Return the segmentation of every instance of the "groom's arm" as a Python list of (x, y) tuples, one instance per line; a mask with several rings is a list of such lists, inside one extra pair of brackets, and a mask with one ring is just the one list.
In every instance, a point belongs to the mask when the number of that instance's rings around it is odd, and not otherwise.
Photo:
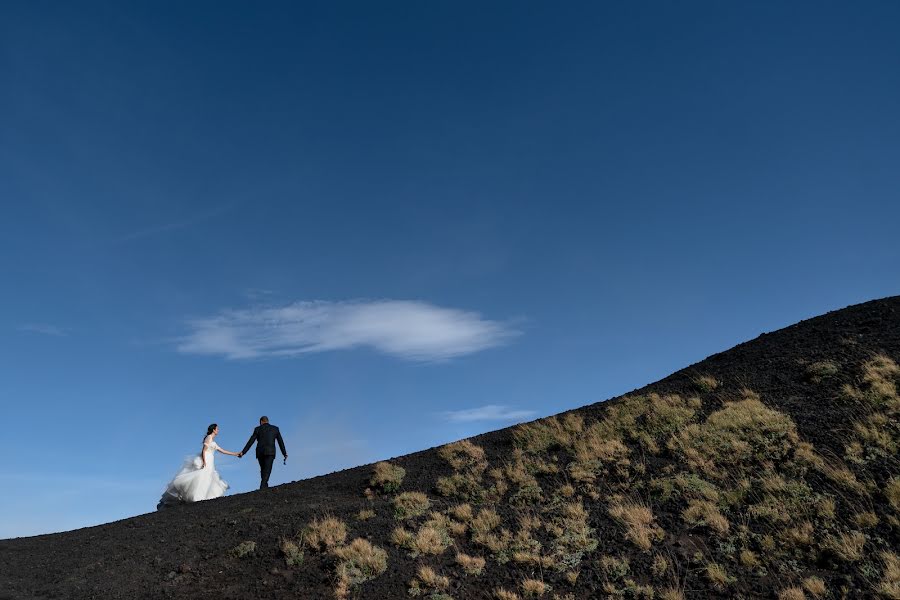
[(258, 437), (258, 428), (255, 428), (250, 438), (243, 449), (240, 453), (241, 455), (246, 454)]
[(280, 430), (279, 429), (276, 433), (276, 439), (279, 445), (281, 451), (285, 459), (286, 457), (287, 459), (287, 453), (286, 451), (284, 442), (280, 432)]

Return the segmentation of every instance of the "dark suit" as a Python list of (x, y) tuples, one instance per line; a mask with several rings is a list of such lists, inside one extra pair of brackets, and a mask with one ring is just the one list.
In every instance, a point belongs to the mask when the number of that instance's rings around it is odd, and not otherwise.
[(260, 489), (267, 488), (269, 479), (276, 454), (276, 440), (283, 456), (287, 459), (287, 455), (284, 443), (278, 427), (267, 423), (264, 423), (254, 429), (253, 433), (241, 453), (246, 454), (255, 441), (257, 443), (256, 452), (256, 456), (260, 465), (261, 475), (261, 482)]

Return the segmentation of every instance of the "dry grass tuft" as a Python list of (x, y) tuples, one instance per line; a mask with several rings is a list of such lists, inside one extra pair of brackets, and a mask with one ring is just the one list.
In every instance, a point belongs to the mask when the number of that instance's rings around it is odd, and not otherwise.
[(760, 562), (756, 553), (748, 549), (743, 549), (739, 554), (739, 560), (742, 565), (749, 568), (755, 568), (759, 566)]
[(803, 580), (802, 587), (811, 595), (815, 598), (821, 598), (825, 596), (827, 592), (827, 588), (824, 580), (817, 576), (809, 576)]
[(415, 540), (415, 534), (403, 527), (396, 527), (392, 532), (391, 537), (391, 541), (394, 545), (412, 550)]
[(557, 489), (557, 493), (560, 498), (569, 499), (573, 498), (576, 494), (577, 491), (573, 485), (567, 483), (562, 485)]
[(824, 463), (820, 470), (829, 480), (846, 490), (862, 495), (867, 495), (865, 487), (857, 478), (855, 474), (844, 465), (836, 465)]
[(638, 501), (619, 500), (611, 504), (607, 513), (615, 520), (625, 527), (627, 536), (636, 546), (645, 551), (651, 548), (653, 541), (662, 538), (662, 530), (654, 524), (654, 516), (650, 507)]
[(796, 526), (785, 529), (781, 532), (780, 538), (786, 546), (790, 548), (811, 546), (813, 544), (814, 526), (810, 521), (805, 521)]
[(471, 504), (466, 503), (455, 506), (449, 510), (450, 515), (461, 522), (470, 523), (474, 517), (474, 513)]
[(376, 515), (375, 511), (371, 509), (361, 509), (357, 514), (357, 520), (362, 521), (366, 521), (370, 519), (375, 517)]
[(599, 425), (595, 424), (585, 434), (577, 440), (574, 453), (575, 459), (567, 467), (570, 476), (575, 482), (587, 484), (594, 484), (598, 475), (613, 473), (625, 474), (631, 463), (630, 458), (631, 450), (617, 437), (611, 437), (605, 433)]
[[(528, 455), (519, 449), (515, 449), (512, 456), (512, 460), (505, 465), (503, 471), (504, 481), (514, 485), (516, 489), (509, 499), (509, 503), (518, 506), (537, 504), (543, 500), (543, 492), (535, 476), (536, 473), (546, 473), (551, 464), (541, 458)], [(551, 468), (558, 468), (554, 463)]]
[(717, 379), (709, 375), (702, 375), (694, 378), (692, 382), (696, 390), (697, 390), (703, 393), (708, 393), (718, 388), (720, 384)]
[(482, 448), (474, 444), (468, 440), (463, 440), (443, 446), (439, 450), (439, 455), (447, 461), (454, 470), (459, 471), (468, 471), (483, 472), (488, 466), (484, 451)]
[(450, 586), (450, 579), (446, 576), (440, 575), (432, 568), (428, 566), (422, 566), (418, 569), (417, 574), (418, 578), (424, 586), (433, 590), (443, 590)]
[(705, 571), (707, 578), (715, 589), (721, 590), (724, 589), (734, 582), (734, 578), (729, 576), (725, 567), (718, 563), (709, 563), (706, 567)]
[(641, 445), (647, 451), (656, 455), (660, 450), (659, 443), (668, 436), (677, 431), (693, 420), (697, 410), (703, 404), (699, 398), (684, 398), (678, 395), (661, 395), (652, 393), (646, 396), (625, 396), (617, 403), (609, 407), (603, 420), (589, 428), (587, 433), (602, 440), (630, 439)]
[(779, 475), (775, 476), (770, 475), (760, 480), (758, 485), (753, 481), (748, 489), (750, 497), (740, 502), (746, 506), (747, 513), (754, 518), (765, 520), (770, 524), (785, 526), (793, 523), (800, 516), (816, 511), (819, 507), (820, 496), (800, 477), (793, 477), (786, 479)]
[(679, 473), (671, 476), (651, 478), (650, 483), (651, 490), (658, 496), (661, 501), (666, 502), (673, 498), (683, 498), (689, 500), (705, 500), (717, 504), (721, 498), (721, 493), (717, 486), (694, 473)]
[(876, 588), (877, 593), (888, 599), (895, 600), (900, 600), (900, 556), (892, 552), (883, 552), (881, 556), (884, 565), (881, 579)]
[(461, 553), (456, 553), (456, 562), (463, 570), (466, 574), (478, 576), (482, 574), (486, 563), (485, 559), (480, 557), (475, 557)]
[(663, 589), (660, 593), (660, 600), (685, 600), (684, 592), (680, 589), (676, 587), (670, 587)]
[(530, 578), (523, 580), (521, 586), (526, 597), (540, 597), (547, 593), (550, 589), (549, 585), (540, 580)]
[(721, 409), (714, 412), (701, 424), (687, 425), (669, 439), (669, 448), (684, 459), (692, 468), (700, 470), (714, 477), (722, 478), (726, 471), (732, 476), (744, 470), (753, 471), (766, 462), (777, 462), (786, 458), (799, 441), (794, 422), (789, 416), (764, 405), (754, 393), (745, 390), (745, 398), (739, 401), (727, 403)]
[(728, 533), (730, 526), (728, 519), (721, 513), (719, 509), (714, 503), (707, 500), (691, 500), (687, 508), (683, 511), (682, 516), (687, 523), (695, 526), (700, 525), (708, 527), (717, 533), (723, 535)]
[(887, 483), (884, 490), (884, 494), (890, 504), (895, 510), (900, 511), (900, 477), (892, 477)]
[(457, 536), (461, 536), (465, 535), (468, 530), (468, 525), (454, 520), (448, 520), (447, 528), (451, 535)]
[(438, 478), (436, 485), (438, 492), (444, 497), (478, 501), (483, 500), (486, 492), (481, 485), (483, 475), (488, 466), (483, 449), (468, 440), (464, 440), (441, 447), (438, 451), (439, 455), (447, 461), (454, 470), (453, 474)]
[(478, 501), (486, 491), (482, 489), (480, 477), (469, 473), (453, 473), (452, 475), (440, 477), (436, 483), (436, 489), (442, 497)]
[(443, 553), (449, 547), (452, 542), (447, 531), (444, 529), (430, 525), (423, 525), (418, 531), (412, 544), (413, 550), (419, 554), (428, 554), (435, 555)]
[(496, 588), (493, 593), (496, 600), (520, 600), (520, 596), (514, 592), (508, 591), (502, 588)]
[(822, 519), (827, 520), (833, 520), (836, 516), (837, 506), (836, 499), (827, 496), (822, 498), (816, 503), (815, 508), (816, 514)]
[(648, 450), (654, 453), (659, 453), (657, 442), (671, 435), (692, 421), (703, 402), (698, 398), (684, 398), (678, 395), (661, 395), (652, 393), (647, 396), (647, 410), (643, 417), (642, 432), (636, 434), (632, 432), (630, 436), (641, 444)]
[(323, 517), (314, 519), (305, 529), (303, 533), (303, 538), (306, 545), (314, 550), (330, 549), (343, 544), (346, 540), (348, 533), (348, 528), (341, 520), (330, 516)]
[(470, 525), (473, 535), (477, 535), (487, 533), (498, 527), (501, 523), (501, 519), (498, 513), (491, 509), (481, 509), (475, 517), (471, 521)]
[(512, 542), (512, 534), (507, 528), (502, 528), (497, 532), (486, 533), (477, 535), (473, 535), (472, 540), (473, 542), (486, 548), (492, 553), (499, 564), (504, 564), (510, 560), (510, 546)]
[(900, 367), (889, 357), (885, 355), (878, 355), (864, 365), (863, 378), (868, 385), (868, 389), (865, 397), (873, 404), (877, 406), (884, 406), (894, 409), (900, 408), (900, 398), (895, 380), (900, 378)]
[(658, 578), (664, 576), (669, 570), (670, 565), (668, 559), (661, 554), (657, 554), (654, 558), (651, 567), (651, 572), (653, 576)]
[(406, 474), (405, 469), (385, 461), (375, 464), (373, 474), (370, 480), (370, 485), (381, 490), (383, 493), (393, 493), (399, 489)]
[(806, 597), (802, 588), (794, 586), (793, 587), (785, 588), (778, 592), (778, 600), (806, 600)]
[(395, 517), (399, 519), (407, 519), (420, 516), (430, 509), (431, 504), (427, 496), (421, 492), (404, 492), (394, 497), (393, 501)]
[(338, 582), (336, 588), (335, 593), (338, 598), (348, 598), (353, 588), (382, 574), (387, 569), (387, 553), (382, 549), (361, 538), (356, 538), (349, 545), (333, 548), (331, 552), (339, 561), (336, 570)]
[(801, 441), (795, 446), (793, 458), (801, 465), (815, 469), (822, 470), (824, 466), (824, 461), (821, 456), (817, 453), (814, 447), (811, 443), (805, 441)]
[(895, 431), (893, 425), (897, 417), (886, 412), (873, 412), (854, 424), (855, 438), (845, 445), (845, 455), (852, 463), (863, 464), (875, 460), (883, 459), (897, 455), (900, 444), (900, 436)]
[(561, 418), (553, 417), (517, 426), (513, 430), (513, 439), (517, 447), (530, 454), (542, 454), (550, 450), (559, 449), (568, 449), (574, 446), (575, 442), (584, 430), (584, 419), (576, 414), (568, 414)]
[(851, 531), (829, 538), (827, 545), (838, 557), (847, 562), (854, 562), (860, 560), (863, 555), (863, 550), (866, 540), (865, 535), (857, 531)]
[(656, 597), (655, 589), (649, 585), (641, 585), (632, 579), (628, 579), (618, 584), (608, 581), (603, 584), (602, 588), (609, 597), (623, 597), (632, 598), (636, 600), (654, 600)]
[(859, 527), (863, 529), (869, 529), (875, 527), (879, 521), (878, 517), (873, 511), (864, 511), (859, 513), (854, 514), (852, 518), (853, 522)]
[(427, 521), (414, 533), (403, 527), (396, 527), (391, 533), (391, 542), (395, 545), (409, 550), (413, 557), (423, 554), (437, 555), (442, 553), (453, 543), (446, 526), (447, 518), (439, 513), (432, 513), (432, 518)]

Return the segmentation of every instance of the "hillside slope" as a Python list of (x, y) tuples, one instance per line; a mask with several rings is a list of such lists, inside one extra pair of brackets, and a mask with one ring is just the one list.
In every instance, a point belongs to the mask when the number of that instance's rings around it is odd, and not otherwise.
[(0, 542), (0, 599), (86, 598), (407, 598), (454, 599), (579, 598), (900, 598), (900, 396), (900, 296), (849, 307), (756, 338), (627, 395), (529, 424), (485, 434), (464, 442), (267, 490), (188, 505), (79, 531)]

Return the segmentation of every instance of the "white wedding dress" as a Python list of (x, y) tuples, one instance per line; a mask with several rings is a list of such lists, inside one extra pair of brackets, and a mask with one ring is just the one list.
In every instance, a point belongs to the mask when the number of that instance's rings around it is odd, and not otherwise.
[(203, 461), (200, 455), (187, 457), (181, 469), (168, 484), (157, 507), (158, 509), (177, 504), (193, 502), (220, 497), (224, 495), (229, 486), (219, 475), (215, 468), (215, 454), (220, 446), (208, 436), (204, 441), (203, 453), (206, 460), (206, 467), (203, 469)]

